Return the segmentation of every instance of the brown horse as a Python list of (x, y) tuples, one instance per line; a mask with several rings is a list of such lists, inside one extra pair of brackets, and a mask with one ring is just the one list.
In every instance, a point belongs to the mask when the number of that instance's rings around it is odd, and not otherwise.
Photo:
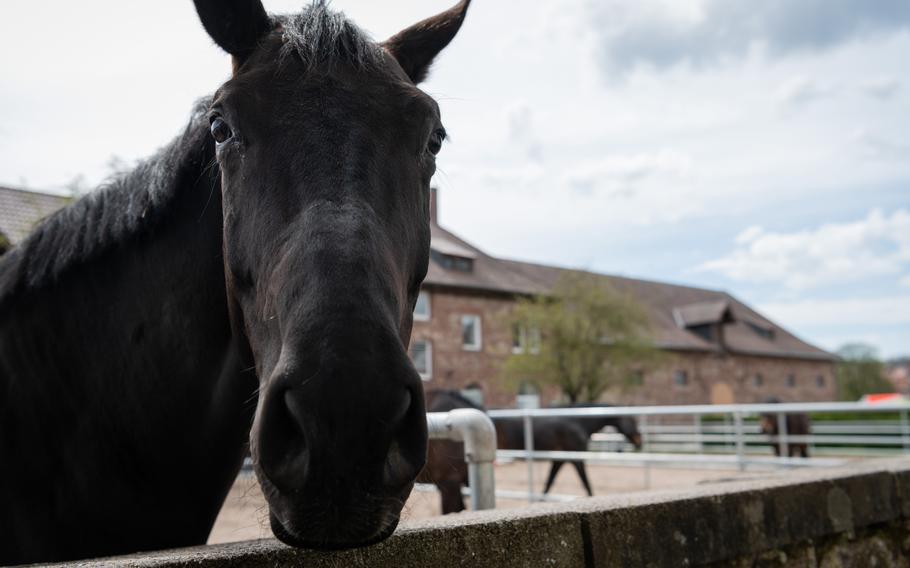
[[(811, 421), (807, 413), (787, 413), (785, 416), (787, 436), (805, 436), (811, 434)], [(760, 417), (760, 431), (773, 439), (780, 435), (779, 427), (778, 414), (764, 413)], [(788, 457), (796, 457), (809, 458), (808, 445), (804, 442), (788, 442)], [(783, 454), (783, 445), (781, 441), (771, 443), (775, 455), (779, 457)], [(779, 399), (771, 397), (764, 402), (768, 403), (781, 403)]]
[[(445, 440), (431, 440), (428, 445), (427, 464), (417, 478), (418, 483), (434, 483), (440, 492), (442, 514), (458, 512), (465, 510), (465, 505), (461, 492), (461, 488), (468, 485), (468, 469), (465, 460), (463, 443)], [(483, 407), (477, 405), (456, 390), (432, 390), (426, 392), (427, 412), (446, 412), (459, 408), (472, 408), (485, 411)]]

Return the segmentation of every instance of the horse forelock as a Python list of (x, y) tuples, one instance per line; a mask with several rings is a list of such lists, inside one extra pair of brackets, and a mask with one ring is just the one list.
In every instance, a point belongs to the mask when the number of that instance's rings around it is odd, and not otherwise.
[(148, 232), (167, 216), (167, 212), (178, 195), (188, 173), (206, 168), (210, 164), (199, 164), (209, 134), (205, 114), (210, 102), (208, 98), (197, 102), (185, 131), (150, 158), (140, 163), (131, 171), (116, 175), (73, 203), (43, 219), (23, 241), (0, 259), (0, 310), (20, 292), (43, 289), (57, 281), (72, 268), (94, 260), (109, 251), (125, 245), (132, 239)]
[(321, 65), (332, 66), (339, 61), (358, 69), (371, 69), (380, 67), (383, 61), (382, 48), (365, 32), (352, 22), (342, 13), (329, 9), (325, 0), (317, 0), (297, 14), (276, 16), (275, 20), (281, 33), (282, 39), (281, 57), (298, 57), (309, 70)]

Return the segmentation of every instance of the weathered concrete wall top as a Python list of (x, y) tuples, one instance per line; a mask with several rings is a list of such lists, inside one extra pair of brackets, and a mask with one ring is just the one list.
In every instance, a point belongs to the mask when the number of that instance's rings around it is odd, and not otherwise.
[(405, 526), (384, 543), (353, 551), (325, 553), (288, 548), (273, 539), (162, 552), (79, 563), (84, 567), (105, 566), (195, 567), (210, 566), (396, 567), (501, 566), (614, 567), (627, 566), (821, 566), (825, 567), (910, 566), (910, 458), (868, 461), (848, 467), (823, 471), (790, 471), (743, 481), (705, 485), (682, 491), (652, 492), (586, 499), (559, 505), (537, 505), (529, 508), (459, 514)]

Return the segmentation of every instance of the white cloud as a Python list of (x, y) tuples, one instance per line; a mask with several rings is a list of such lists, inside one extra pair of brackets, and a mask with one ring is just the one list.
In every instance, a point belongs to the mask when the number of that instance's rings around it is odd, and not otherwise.
[(585, 195), (600, 190), (605, 190), (614, 194), (629, 195), (636, 193), (642, 182), (650, 178), (659, 178), (665, 181), (686, 177), (692, 169), (691, 159), (685, 154), (668, 150), (654, 152), (649, 152), (609, 155), (600, 160), (578, 166), (562, 177), (564, 182), (571, 190)]
[(785, 233), (746, 231), (737, 238), (737, 248), (726, 256), (701, 264), (696, 270), (716, 272), (734, 280), (754, 282), (777, 283), (794, 290), (801, 290), (877, 277), (891, 276), (905, 272), (910, 266), (910, 210), (900, 209), (887, 216), (879, 210), (872, 210), (865, 218), (855, 222), (826, 224), (816, 229)]
[(860, 86), (861, 90), (866, 94), (872, 97), (882, 100), (892, 99), (901, 88), (901, 82), (897, 79), (893, 77), (880, 77), (864, 81)]
[(593, 0), (589, 3), (592, 28), (599, 34), (600, 54), (608, 75), (644, 65), (662, 69), (685, 63), (697, 68), (712, 66), (743, 57), (757, 49), (774, 56), (803, 51), (820, 51), (861, 38), (887, 34), (910, 27), (910, 4), (903, 0), (799, 0), (765, 0), (758, 2), (747, 0), (654, 0), (635, 2), (620, 0)]
[(751, 243), (762, 235), (764, 231), (762, 227), (758, 225), (752, 225), (735, 237), (735, 242), (738, 244), (744, 244)]
[(759, 309), (775, 320), (794, 326), (873, 326), (910, 325), (910, 295), (897, 295), (893, 296), (868, 298), (842, 298), (831, 300), (800, 300), (789, 302), (773, 302), (760, 305)]
[(780, 86), (775, 93), (778, 101), (787, 106), (794, 107), (805, 106), (812, 102), (832, 96), (835, 92), (835, 88), (827, 85), (822, 85), (815, 81), (806, 77), (794, 77), (789, 80)]
[(853, 133), (852, 139), (858, 146), (863, 155), (869, 158), (881, 160), (894, 160), (905, 161), (910, 151), (910, 143), (898, 140), (876, 133), (872, 132), (867, 129), (860, 129)]
[(901, 286), (910, 288), (910, 274), (907, 274), (900, 279), (899, 283)]

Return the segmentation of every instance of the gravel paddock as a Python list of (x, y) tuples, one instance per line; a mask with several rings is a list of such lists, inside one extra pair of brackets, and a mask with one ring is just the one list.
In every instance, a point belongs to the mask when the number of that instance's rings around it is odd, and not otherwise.
[[(272, 536), (268, 521), (268, 510), (254, 475), (242, 474), (235, 482), (219, 515), (209, 539), (210, 544), (248, 540)], [(593, 465), (587, 465), (588, 475), (596, 495), (602, 495), (645, 490), (645, 476), (643, 468)], [(652, 468), (650, 475), (650, 489), (664, 489), (689, 486), (713, 480), (728, 479), (746, 475), (753, 478), (764, 474), (753, 472), (744, 474), (734, 470), (705, 470)], [(402, 516), (402, 523), (440, 515), (439, 495), (435, 492), (414, 491), (408, 501)], [(496, 477), (497, 489), (527, 491), (525, 462), (496, 464)], [(561, 470), (554, 484), (553, 493), (583, 496), (584, 492), (575, 472), (571, 465), (565, 465)], [(549, 462), (535, 464), (535, 484), (541, 489), (550, 466)], [(527, 501), (501, 498), (497, 502), (497, 508), (519, 507), (525, 505)]]

